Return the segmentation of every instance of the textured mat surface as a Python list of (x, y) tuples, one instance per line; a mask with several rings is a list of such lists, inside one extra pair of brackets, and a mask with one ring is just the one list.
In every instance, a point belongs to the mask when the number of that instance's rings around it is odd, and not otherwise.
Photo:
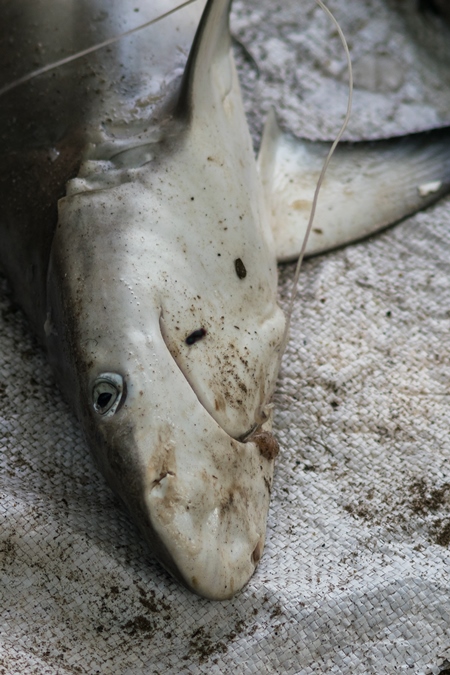
[[(206, 602), (179, 587), (152, 560), (137, 531), (93, 465), (77, 424), (62, 399), (45, 360), (3, 283), (0, 304), (0, 673), (70, 674), (209, 673), (440, 673), (450, 658), (450, 441), (449, 380), (450, 374), (450, 199), (367, 241), (305, 263), (291, 334), (276, 393), (275, 429), (283, 449), (277, 463), (265, 554), (252, 581), (234, 600), (221, 603)], [(259, 80), (253, 62), (238, 51), (245, 78), (245, 90), (256, 142), (262, 109), (276, 101), (284, 123), (312, 137), (328, 137), (338, 127), (345, 102), (344, 60), (333, 32), (318, 10), (303, 3), (240, 3), (235, 4), (234, 30), (260, 66)], [(348, 134), (353, 137), (389, 135), (448, 121), (438, 95), (440, 66), (437, 60), (428, 78), (420, 74), (422, 51), (391, 6), (379, 1), (335, 0), (332, 4), (350, 39), (357, 77), (354, 118)], [(289, 265), (280, 270), (280, 299), (287, 297), (293, 270)]]

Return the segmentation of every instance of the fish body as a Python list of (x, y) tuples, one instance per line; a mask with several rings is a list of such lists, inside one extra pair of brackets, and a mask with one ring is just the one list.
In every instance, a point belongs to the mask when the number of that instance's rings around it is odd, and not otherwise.
[[(256, 164), (245, 118), (228, 27), (230, 0), (193, 3), (143, 31), (9, 91), (2, 97), (2, 152), (1, 195), (3, 199), (1, 265), (47, 352), (62, 390), (81, 422), (91, 450), (108, 482), (126, 504), (157, 558), (173, 575), (198, 594), (215, 599), (229, 598), (249, 580), (261, 556), (277, 445), (270, 431), (271, 401), (285, 334), (285, 320), (276, 300), (276, 260), (296, 257), (301, 248), (317, 175), (327, 147), (300, 142), (281, 131), (271, 115)], [(326, 183), (310, 252), (319, 252), (368, 234), (433, 201), (448, 188), (450, 172), (448, 134), (357, 147), (340, 150)], [(1, 40), (6, 84), (36, 67), (36, 53), (48, 64), (138, 24), (133, 2), (23, 2), (1, 4), (2, 26), (9, 28)], [(346, 224), (344, 217), (351, 196), (373, 190), (373, 205), (368, 212), (363, 199)], [(394, 167), (395, 181), (381, 169), (401, 145), (407, 172)], [(175, 5), (161, 0), (139, 11), (139, 23), (159, 15)], [(386, 207), (377, 210), (377, 197)], [(343, 225), (332, 229), (337, 217)]]

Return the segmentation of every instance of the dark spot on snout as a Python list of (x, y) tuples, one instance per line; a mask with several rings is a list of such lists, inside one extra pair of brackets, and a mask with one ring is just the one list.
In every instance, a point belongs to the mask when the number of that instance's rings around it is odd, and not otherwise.
[(236, 272), (239, 279), (244, 279), (247, 275), (247, 271), (243, 262), (239, 257), (238, 259), (236, 259), (234, 263)]
[(194, 331), (185, 339), (185, 343), (189, 346), (193, 345), (194, 344), (200, 340), (206, 335), (206, 331), (203, 327)]

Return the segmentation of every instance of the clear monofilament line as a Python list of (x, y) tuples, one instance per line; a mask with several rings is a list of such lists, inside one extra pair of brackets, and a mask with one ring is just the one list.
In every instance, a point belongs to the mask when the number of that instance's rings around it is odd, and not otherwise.
[(282, 346), (280, 360), (285, 350), (288, 341), (291, 319), (294, 303), (298, 293), (298, 285), (300, 272), (309, 236), (314, 220), (320, 190), (329, 164), (333, 154), (348, 124), (351, 114), (353, 94), (353, 76), (351, 60), (347, 42), (338, 22), (334, 16), (321, 0), (315, 0), (316, 4), (330, 17), (337, 30), (345, 52), (347, 63), (349, 82), (349, 91), (346, 114), (342, 125), (329, 151), (324, 163), (316, 186), (312, 203), (310, 215), (304, 239), (296, 267), (290, 296), (288, 304), (286, 326)]
[(16, 80), (0, 88), (0, 97), (10, 91), (35, 78), (50, 71), (74, 61), (92, 53), (117, 42), (122, 39), (148, 27), (162, 20), (196, 1), (197, 0), (186, 0), (186, 1), (161, 15), (145, 23), (108, 39), (93, 46), (57, 61), (39, 68)]

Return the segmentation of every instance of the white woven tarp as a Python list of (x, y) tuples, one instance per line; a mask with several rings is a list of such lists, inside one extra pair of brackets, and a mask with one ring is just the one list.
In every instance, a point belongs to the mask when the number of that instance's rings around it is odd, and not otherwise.
[[(450, 659), (450, 409), (450, 199), (367, 241), (305, 263), (290, 339), (276, 394), (275, 430), (283, 448), (277, 462), (265, 553), (252, 581), (235, 599), (221, 603), (202, 600), (179, 586), (154, 562), (135, 527), (94, 466), (78, 426), (60, 396), (45, 359), (3, 284), (0, 304), (0, 673), (60, 674), (299, 673), (440, 673)], [(243, 0), (235, 5), (234, 30), (249, 48), (261, 69), (259, 81), (253, 64), (243, 57), (247, 95), (251, 89), (263, 108), (276, 101), (285, 122), (311, 136), (328, 137), (338, 127), (345, 105), (344, 56), (326, 19), (308, 2), (250, 4)], [(422, 57), (397, 15), (383, 1), (337, 0), (332, 3), (353, 47), (357, 81), (351, 137), (386, 135), (443, 122), (449, 87), (434, 97), (439, 71), (418, 77), (413, 61)], [(280, 269), (280, 297), (286, 298), (293, 270), (291, 265)], [(258, 135), (259, 110), (251, 103), (254, 134)], [(270, 61), (272, 80), (266, 81)]]

